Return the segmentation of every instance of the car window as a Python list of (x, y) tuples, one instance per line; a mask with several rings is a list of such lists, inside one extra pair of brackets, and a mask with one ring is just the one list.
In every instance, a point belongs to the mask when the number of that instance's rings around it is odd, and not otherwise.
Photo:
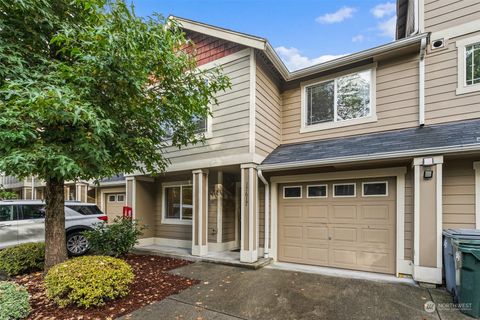
[(14, 206), (12, 205), (0, 205), (0, 222), (5, 221), (11, 221), (15, 220), (14, 210)]
[(67, 205), (67, 207), (83, 215), (103, 215), (103, 214), (99, 208), (95, 205)]
[(22, 218), (23, 220), (30, 219), (40, 219), (45, 218), (45, 209), (43, 205), (22, 205)]

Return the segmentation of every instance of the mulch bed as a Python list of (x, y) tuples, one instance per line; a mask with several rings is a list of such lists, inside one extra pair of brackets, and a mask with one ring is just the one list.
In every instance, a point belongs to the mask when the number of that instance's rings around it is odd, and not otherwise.
[(105, 306), (95, 308), (83, 309), (72, 306), (64, 308), (60, 308), (53, 302), (46, 297), (43, 282), (43, 273), (35, 273), (16, 277), (13, 281), (26, 287), (31, 296), (30, 302), (32, 311), (27, 319), (74, 319), (78, 320), (97, 319), (114, 319), (129, 313), (144, 306), (163, 299), (171, 295), (176, 294), (185, 289), (198, 283), (199, 281), (186, 278), (168, 273), (167, 271), (190, 264), (191, 262), (183, 260), (150, 255), (140, 255), (130, 254), (123, 259), (131, 265), (135, 275), (135, 279), (132, 285), (129, 295), (121, 299), (108, 302)]

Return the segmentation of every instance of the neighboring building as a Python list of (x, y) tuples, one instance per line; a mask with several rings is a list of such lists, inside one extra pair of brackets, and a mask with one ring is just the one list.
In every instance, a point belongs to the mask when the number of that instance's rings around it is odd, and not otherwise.
[[(41, 200), (45, 200), (45, 181), (37, 179), (36, 177), (29, 177), (22, 180), (12, 176), (0, 174), (0, 187), (6, 190), (17, 194), (17, 199), (34, 200), (36, 199)], [(90, 183), (83, 181), (77, 181), (75, 182), (67, 181), (64, 188), (65, 196), (65, 200), (88, 202), (94, 202), (95, 198), (94, 194), (95, 190), (91, 188)]]

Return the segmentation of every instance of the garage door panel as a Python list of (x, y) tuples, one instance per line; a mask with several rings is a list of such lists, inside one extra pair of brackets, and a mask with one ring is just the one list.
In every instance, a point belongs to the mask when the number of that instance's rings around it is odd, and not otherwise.
[(335, 241), (348, 242), (356, 243), (358, 238), (357, 233), (357, 229), (355, 228), (351, 228), (335, 227), (331, 229), (331, 241)]
[[(279, 241), (279, 260), (289, 262), (385, 273), (395, 273), (395, 226), (396, 220), (395, 179), (391, 178), (384, 179), (361, 179), (344, 181), (348, 183), (357, 183), (357, 197), (334, 197), (330, 192), (326, 198), (307, 198), (305, 193), (301, 199), (287, 199), (279, 198), (279, 215), (278, 219)], [(389, 181), (388, 196), (362, 196), (361, 183), (368, 181)], [(301, 185), (305, 191), (308, 185), (327, 184), (329, 191), (335, 181), (314, 181), (307, 183), (295, 183)]]
[(308, 247), (305, 249), (306, 255), (306, 260), (307, 260), (311, 263), (317, 264), (315, 263), (324, 264), (328, 264), (328, 250), (329, 250), (327, 246), (326, 246), (322, 248), (314, 247)]
[(328, 206), (326, 205), (307, 205), (306, 208), (306, 217), (305, 217), (308, 221), (315, 222), (319, 222), (324, 223), (328, 222)]
[(301, 226), (295, 226), (287, 225), (282, 227), (282, 233), (283, 237), (287, 239), (298, 240), (302, 240), (304, 232), (303, 231), (303, 227)]
[(351, 220), (356, 220), (357, 214), (357, 206), (355, 205), (338, 205), (334, 204), (332, 207), (330, 218), (330, 222), (335, 223), (350, 223), (353, 221)]
[(285, 220), (302, 218), (302, 213), (303, 207), (300, 205), (287, 205), (282, 208), (283, 210), (283, 217)]

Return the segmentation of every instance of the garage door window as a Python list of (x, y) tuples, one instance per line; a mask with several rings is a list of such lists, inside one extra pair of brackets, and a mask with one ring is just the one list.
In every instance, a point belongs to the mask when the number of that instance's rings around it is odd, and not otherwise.
[(366, 197), (371, 196), (388, 196), (388, 184), (385, 180), (384, 182), (366, 182), (362, 183), (362, 187), (363, 191), (362, 192), (362, 196)]
[(109, 195), (108, 197), (108, 201), (111, 202), (115, 202), (116, 200), (116, 195)]
[(302, 198), (302, 187), (300, 186), (289, 186), (283, 188), (283, 198), (286, 199), (297, 199)]
[(120, 195), (117, 195), (117, 202), (124, 202), (124, 197), (126, 197), (122, 194), (118, 194)]
[(334, 192), (333, 196), (336, 197), (355, 197), (356, 195), (356, 187), (355, 183), (348, 183), (344, 184), (334, 184), (333, 186)]
[(191, 223), (193, 210), (193, 202), (192, 185), (181, 185), (179, 186), (170, 186), (164, 188), (164, 196), (165, 202), (164, 209), (163, 222), (168, 223)]
[(327, 185), (311, 185), (307, 186), (307, 198), (326, 198), (327, 196)]

